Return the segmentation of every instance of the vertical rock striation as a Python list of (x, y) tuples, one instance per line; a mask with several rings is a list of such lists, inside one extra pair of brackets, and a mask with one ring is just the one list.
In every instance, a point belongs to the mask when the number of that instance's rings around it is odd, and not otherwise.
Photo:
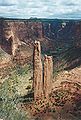
[[(40, 42), (39, 41), (35, 41), (34, 52), (34, 56), (33, 54), (34, 58), (33, 61), (34, 59), (34, 64), (33, 71), (34, 69), (33, 75), (34, 83), (33, 81), (34, 93), (34, 100), (42, 99), (44, 97), (47, 99), (49, 99), (49, 95), (51, 92), (52, 86), (53, 72), (53, 65), (52, 56), (49, 56), (45, 55), (44, 60), (44, 66), (42, 64), (41, 55), (41, 51)], [(44, 71), (43, 68), (43, 66), (44, 67)]]
[(43, 80), (42, 67), (41, 55), (41, 51), (40, 42), (36, 41), (35, 41), (34, 52), (34, 71), (33, 76), (34, 74), (33, 78), (34, 76), (34, 100), (41, 99), (43, 95)]
[(45, 55), (44, 60), (44, 94), (45, 98), (49, 99), (49, 95), (51, 92), (52, 86), (53, 72), (53, 65), (52, 56), (49, 56)]

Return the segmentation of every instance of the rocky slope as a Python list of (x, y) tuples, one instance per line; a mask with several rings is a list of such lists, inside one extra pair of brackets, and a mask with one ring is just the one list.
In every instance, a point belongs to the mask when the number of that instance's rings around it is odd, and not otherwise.
[(80, 71), (81, 67), (79, 67), (74, 69), (70, 71), (68, 71), (60, 72), (55, 81), (55, 79), (54, 79), (52, 92), (51, 93), (49, 97), (49, 101), (48, 99), (41, 99), (37, 101), (29, 102), (27, 103), (25, 100), (24, 107), (22, 104), (23, 109), (27, 111), (27, 110), (30, 111), (30, 112), (34, 119), (35, 118), (39, 120), (46, 120), (44, 119), (51, 120), (80, 120), (81, 118), (81, 103), (80, 105), (81, 99), (81, 75)]

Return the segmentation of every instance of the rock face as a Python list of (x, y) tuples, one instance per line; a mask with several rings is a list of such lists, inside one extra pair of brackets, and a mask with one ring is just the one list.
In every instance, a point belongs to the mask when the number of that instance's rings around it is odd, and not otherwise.
[(20, 44), (20, 42), (17, 37), (18, 36), (15, 36), (14, 32), (13, 27), (9, 22), (3, 21), (2, 24), (2, 29), (0, 29), (2, 34), (1, 34), (0, 38), (1, 36), (2, 43), (1, 41), (1, 46), (4, 50), (5, 51), (9, 54), (13, 55), (14, 57), (16, 53), (16, 51), (17, 49)]
[(44, 92), (45, 98), (49, 99), (47, 98), (49, 98), (49, 94), (51, 93), (52, 86), (53, 72), (53, 65), (52, 56), (49, 56), (45, 55), (44, 60)]
[[(52, 55), (54, 57), (55, 63), (55, 67), (57, 67), (56, 69), (62, 65), (60, 64), (65, 64), (64, 68), (66, 68), (68, 66), (74, 66), (70, 64), (73, 63), (77, 62), (77, 60), (79, 61), (78, 64), (80, 63), (81, 59), (79, 56), (75, 57), (75, 59), (73, 58), (72, 57), (72, 53), (71, 52), (73, 52), (76, 51), (77, 53), (74, 55), (77, 55), (78, 51), (79, 49), (81, 52), (81, 22), (77, 20), (60, 20), (56, 19), (52, 20), (50, 19), (45, 20), (41, 19), (33, 20), (34, 19), (25, 20), (1, 19), (0, 20), (0, 49), (1, 47), (4, 51), (12, 56), (17, 56), (20, 54), (21, 57), (12, 57), (17, 60), (15, 61), (19, 61), (19, 59), (23, 62), (24, 60), (29, 58), (30, 61), (32, 61), (33, 51), (34, 40), (38, 40), (41, 42), (42, 50), (43, 53)], [(67, 50), (69, 50), (71, 54), (68, 55)], [(63, 56), (64, 56), (68, 56), (65, 60)], [(71, 57), (72, 59), (71, 60), (69, 56), (71, 55)], [(23, 46), (23, 51), (22, 49)], [(72, 60), (74, 61), (69, 61)], [(59, 60), (58, 58), (59, 56)], [(72, 50), (71, 49), (72, 47)]]
[(49, 56), (45, 55), (44, 60), (44, 70), (43, 72), (43, 67), (41, 57), (41, 51), (40, 42), (39, 41), (35, 41), (34, 52), (34, 56), (33, 54), (34, 58), (33, 61), (34, 59), (34, 65), (33, 72), (34, 70), (33, 74), (34, 82), (33, 88), (34, 86), (34, 100), (41, 99), (44, 97), (45, 98), (49, 99), (49, 95), (51, 92), (52, 86), (53, 72), (53, 65), (52, 56)]
[(41, 51), (40, 42), (36, 41), (35, 40), (34, 53), (34, 69), (33, 67), (34, 71), (33, 75), (35, 76), (33, 76), (34, 80), (34, 99), (36, 100), (37, 99), (41, 99), (43, 95), (43, 80), (42, 67), (41, 55)]
[[(80, 42), (81, 37), (80, 32), (81, 34), (81, 22), (79, 21), (62, 20), (44, 20), (46, 21), (40, 20), (35, 21), (33, 20), (14, 20), (0, 19), (0, 43), (1, 47), (5, 49), (5, 51), (9, 53), (10, 55), (12, 52), (12, 50), (10, 54), (11, 45), (16, 43), (16, 44), (20, 44), (19, 41), (24, 42), (28, 45), (30, 46), (28, 47), (32, 46), (32, 43), (34, 43), (34, 40), (39, 39), (41, 40), (44, 45), (43, 44), (43, 49), (47, 48), (55, 50), (55, 45), (57, 49), (58, 46), (56, 46), (58, 41), (58, 43), (59, 47), (63, 47), (62, 48), (66, 46), (67, 43), (67, 46), (73, 45), (78, 46), (80, 47), (81, 45), (80, 46), (81, 40)], [(10, 42), (11, 41), (6, 40), (6, 36), (9, 39), (12, 35), (13, 33), (14, 39), (14, 43)], [(15, 46), (17, 45), (13, 45)]]

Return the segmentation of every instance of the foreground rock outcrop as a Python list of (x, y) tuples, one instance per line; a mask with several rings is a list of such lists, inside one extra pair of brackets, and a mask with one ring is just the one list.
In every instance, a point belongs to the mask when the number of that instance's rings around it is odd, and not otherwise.
[[(50, 99), (49, 100), (45, 99), (40, 100), (36, 101), (33, 103), (26, 105), (28, 104), (25, 104), (25, 108), (30, 111), (31, 115), (36, 118), (41, 118), (41, 120), (45, 120), (44, 119), (46, 120), (51, 117), (56, 120), (62, 120), (60, 119), (69, 120), (74, 120), (78, 119), (77, 120), (81, 119), (81, 103), (80, 105), (81, 99), (81, 84), (77, 84), (76, 82), (69, 82), (65, 81), (61, 83), (60, 86), (57, 87), (57, 89), (55, 89), (51, 92), (50, 97)], [(51, 118), (50, 120), (52, 120)]]

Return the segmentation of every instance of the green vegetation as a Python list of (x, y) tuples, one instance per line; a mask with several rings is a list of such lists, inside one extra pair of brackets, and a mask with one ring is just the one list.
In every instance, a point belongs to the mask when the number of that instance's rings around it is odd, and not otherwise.
[(30, 65), (24, 65), (26, 66), (21, 67), (23, 66), (15, 66), (14, 68), (10, 69), (8, 76), (8, 77), (0, 86), (0, 118), (1, 118), (5, 120), (30, 120), (30, 117), (27, 112), (26, 112), (22, 109), (21, 111), (21, 108), (18, 108), (18, 105), (20, 105), (20, 97), (24, 95), (26, 95), (28, 90), (26, 90), (26, 89), (27, 86), (31, 86), (31, 83), (29, 83), (29, 80), (32, 74), (31, 71), (31, 69)]

